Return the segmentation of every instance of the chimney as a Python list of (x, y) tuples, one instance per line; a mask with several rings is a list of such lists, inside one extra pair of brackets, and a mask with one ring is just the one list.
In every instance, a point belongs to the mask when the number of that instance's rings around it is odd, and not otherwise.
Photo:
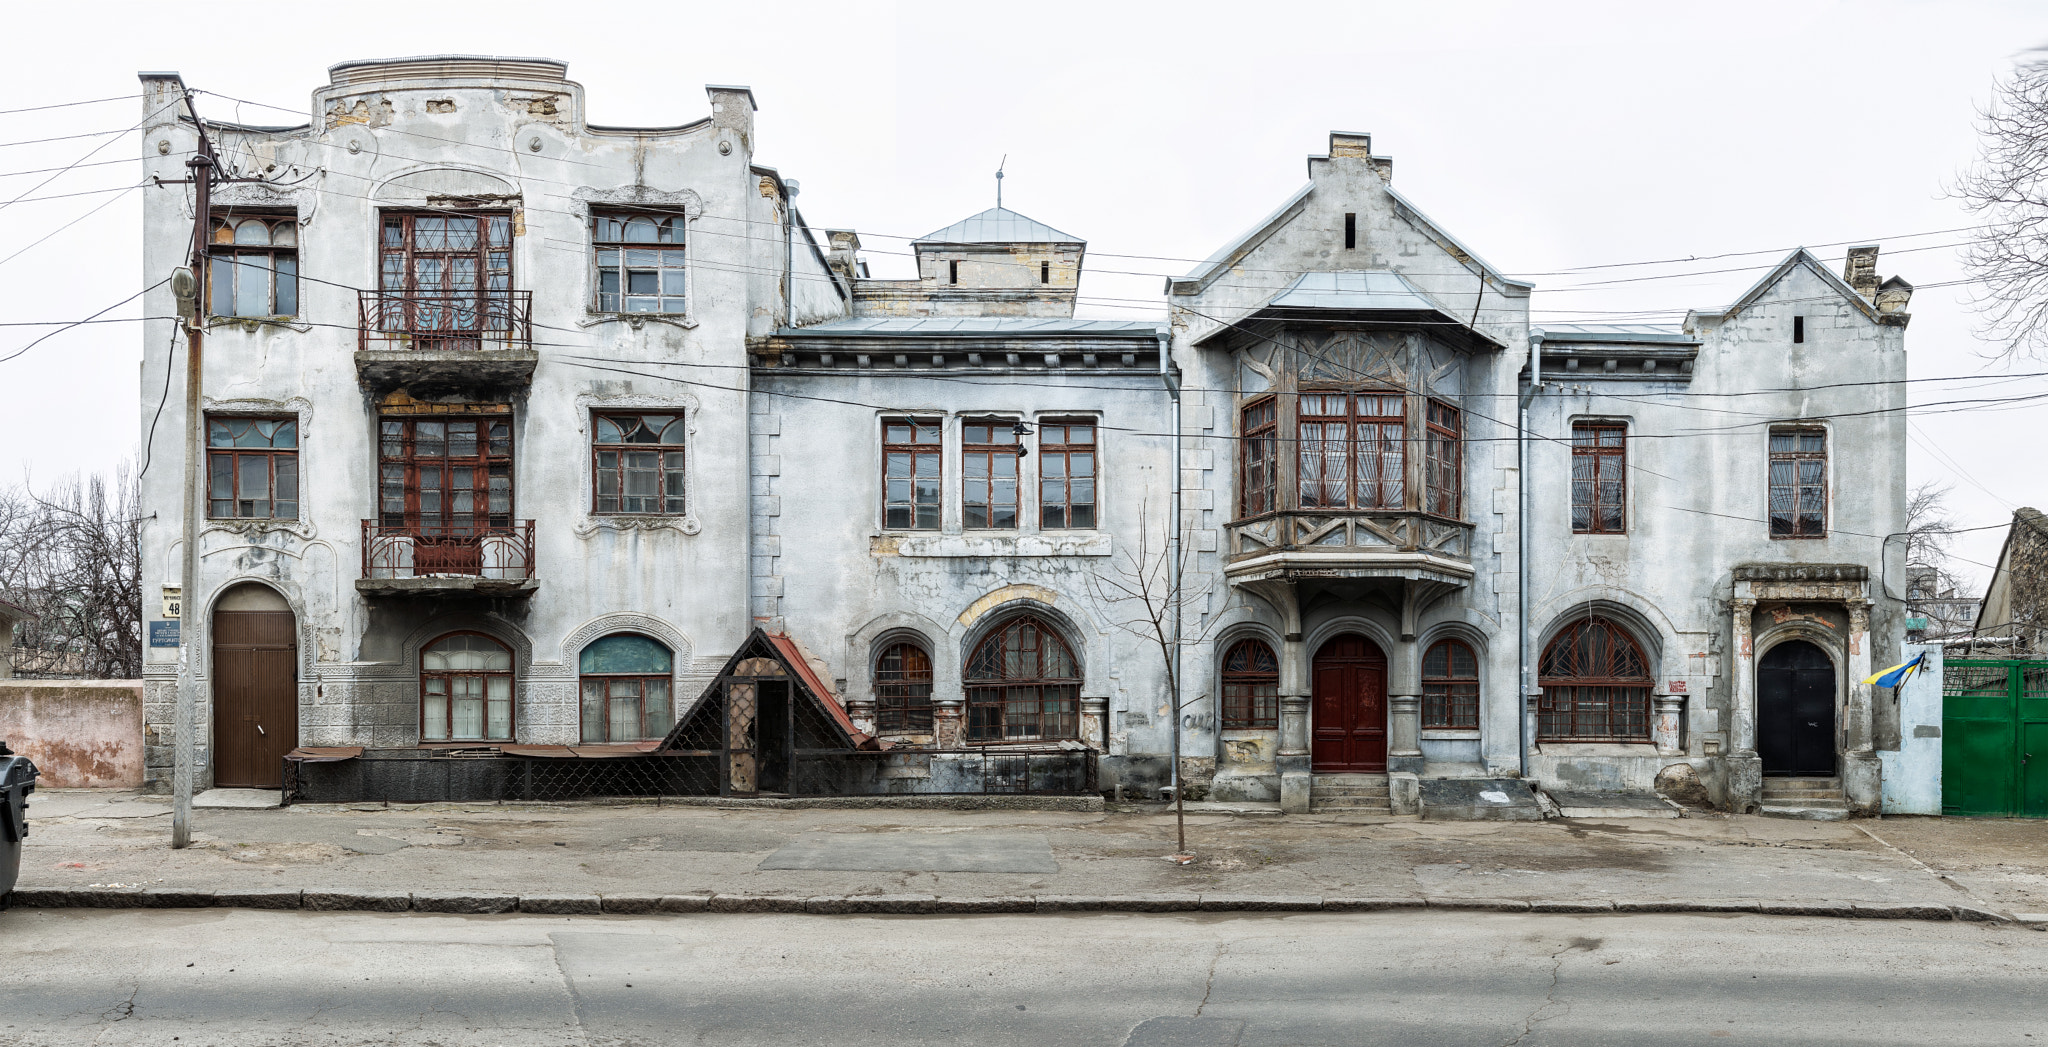
[(1849, 247), (1845, 261), (1843, 278), (1856, 292), (1867, 300), (1875, 300), (1879, 282), (1875, 267), (1880, 247), (1874, 245)]
[(1392, 161), (1390, 157), (1374, 156), (1371, 151), (1371, 135), (1367, 133), (1332, 131), (1329, 136), (1329, 159), (1353, 159), (1364, 160), (1371, 166), (1384, 182), (1391, 184)]
[(1895, 276), (1886, 280), (1878, 287), (1875, 297), (1875, 304), (1881, 316), (1896, 315), (1904, 315), (1913, 293), (1913, 286), (1902, 278)]
[(828, 266), (850, 281), (865, 276), (864, 267), (858, 261), (857, 254), (860, 247), (860, 242), (854, 230), (824, 230), (829, 245)]
[(751, 91), (748, 87), (731, 85), (706, 85), (706, 91), (712, 105), (712, 122), (716, 130), (730, 134), (737, 142), (737, 147), (744, 156), (752, 157), (753, 115), (758, 109)]

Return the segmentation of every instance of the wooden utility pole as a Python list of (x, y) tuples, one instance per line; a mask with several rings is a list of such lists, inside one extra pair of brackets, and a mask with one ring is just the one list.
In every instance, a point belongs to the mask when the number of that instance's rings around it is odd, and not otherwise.
[(207, 242), (210, 223), (210, 188), (216, 164), (208, 137), (186, 90), (185, 102), (198, 133), (199, 147), (187, 164), (194, 190), (194, 225), (191, 258), (196, 300), (187, 324), (187, 362), (185, 386), (185, 457), (183, 475), (184, 502), (181, 571), (178, 672), (173, 759), (173, 796), (172, 848), (186, 848), (190, 842), (190, 823), (196, 774), (197, 691), (196, 646), (202, 630), (196, 628), (199, 593), (197, 539), (203, 525), (204, 504), (201, 495), (204, 422), (201, 395), (205, 316), (209, 300)]

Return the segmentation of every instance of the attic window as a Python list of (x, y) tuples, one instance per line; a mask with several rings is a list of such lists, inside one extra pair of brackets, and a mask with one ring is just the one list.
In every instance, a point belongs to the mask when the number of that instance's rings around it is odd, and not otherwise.
[(949, 283), (956, 285), (959, 283), (959, 260), (953, 260), (949, 262)]
[(1356, 249), (1356, 213), (1345, 213), (1344, 218), (1344, 249)]
[(1049, 284), (1050, 278), (1049, 261), (1041, 261), (1041, 271), (1040, 275), (1042, 284)]
[(1805, 325), (1803, 316), (1794, 316), (1793, 323), (1792, 341), (1795, 343), (1803, 343), (1805, 340)]

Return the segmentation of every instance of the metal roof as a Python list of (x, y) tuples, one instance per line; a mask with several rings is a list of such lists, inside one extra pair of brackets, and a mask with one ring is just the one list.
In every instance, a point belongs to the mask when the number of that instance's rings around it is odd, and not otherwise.
[(805, 335), (871, 337), (968, 336), (975, 335), (1035, 336), (1068, 335), (1156, 337), (1167, 329), (1163, 321), (1014, 317), (846, 317), (798, 328), (784, 328), (776, 332), (778, 337), (800, 337)]
[(1008, 209), (995, 207), (923, 236), (913, 243), (939, 243), (962, 244), (987, 243), (1086, 243), (1081, 238), (1067, 234)]
[(1371, 311), (1410, 311), (1445, 312), (1442, 307), (1399, 273), (1388, 271), (1333, 271), (1304, 273), (1277, 296), (1267, 303), (1266, 308)]
[(1698, 341), (1686, 333), (1680, 324), (1611, 324), (1547, 323), (1531, 329), (1533, 334), (1539, 334), (1547, 341), (1595, 341), (1643, 343), (1648, 342), (1672, 342), (1693, 343)]

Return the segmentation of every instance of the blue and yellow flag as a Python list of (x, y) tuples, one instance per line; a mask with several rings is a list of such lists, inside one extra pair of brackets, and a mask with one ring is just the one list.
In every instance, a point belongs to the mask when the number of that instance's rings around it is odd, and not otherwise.
[(1901, 687), (1911, 675), (1920, 667), (1926, 656), (1926, 651), (1909, 661), (1882, 671), (1865, 679), (1863, 684), (1889, 688)]

